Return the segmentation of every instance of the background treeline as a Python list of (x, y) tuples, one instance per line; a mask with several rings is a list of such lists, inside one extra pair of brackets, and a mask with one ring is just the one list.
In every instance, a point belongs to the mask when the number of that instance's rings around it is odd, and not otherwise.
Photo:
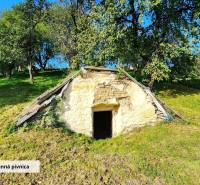
[(199, 53), (200, 43), (200, 0), (98, 0), (94, 1), (90, 0), (61, 0), (53, 3), (47, 0), (25, 0), (24, 2), (15, 6), (11, 9), (2, 13), (0, 19), (0, 75), (12, 76), (13, 71), (28, 69), (31, 83), (33, 79), (32, 71), (45, 70), (47, 66), (48, 61), (57, 55), (61, 55), (69, 65), (69, 69), (77, 69), (85, 65), (103, 66), (104, 65), (120, 65), (132, 70), (132, 75), (139, 79), (141, 79), (151, 87), (155, 81), (170, 80), (185, 80), (199, 77), (200, 61)]

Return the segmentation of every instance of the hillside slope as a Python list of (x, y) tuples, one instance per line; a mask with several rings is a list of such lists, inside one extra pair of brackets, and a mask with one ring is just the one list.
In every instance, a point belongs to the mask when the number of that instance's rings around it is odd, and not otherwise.
[(44, 73), (35, 78), (35, 85), (29, 85), (27, 78), (0, 79), (0, 160), (29, 159), (31, 160), (36, 159), (41, 161), (42, 166), (40, 174), (6, 174), (0, 174), (0, 184), (26, 185), (29, 184), (46, 184), (50, 185), (56, 184), (61, 185), (68, 184), (72, 185), (77, 184), (94, 184), (101, 185), (106, 184), (117, 185), (121, 184), (128, 185), (156, 184), (160, 185), (171, 184), (190, 185), (200, 184), (200, 179), (199, 175), (200, 169), (200, 90), (193, 89), (178, 85), (164, 86), (157, 91), (157, 95), (170, 106), (181, 114), (190, 122), (186, 123), (179, 121), (175, 121), (169, 124), (165, 123), (161, 123), (156, 126), (137, 129), (136, 131), (112, 139), (95, 141), (87, 137), (70, 133), (60, 128), (23, 127), (18, 131), (8, 135), (8, 125), (13, 122), (16, 116), (20, 114), (24, 107), (28, 105), (31, 101), (45, 90), (53, 86), (63, 78), (63, 74), (58, 73), (50, 74)]

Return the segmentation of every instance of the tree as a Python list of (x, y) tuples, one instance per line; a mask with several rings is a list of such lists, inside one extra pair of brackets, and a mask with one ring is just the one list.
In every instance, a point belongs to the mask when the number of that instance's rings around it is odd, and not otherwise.
[[(178, 66), (181, 72), (181, 68), (188, 68), (192, 69), (192, 66), (195, 65), (194, 58), (183, 56), (183, 50), (187, 50), (188, 55), (192, 55), (192, 49), (191, 38), (195, 38), (199, 41), (198, 35), (199, 29), (198, 15), (198, 10), (200, 6), (198, 1), (190, 0), (187, 1), (183, 0), (179, 1), (169, 0), (158, 0), (154, 1), (150, 0), (141, 1), (137, 0), (121, 0), (117, 1), (111, 0), (103, 0), (93, 4), (91, 11), (89, 12), (87, 22), (90, 24), (78, 34), (78, 51), (76, 57), (76, 61), (81, 64), (90, 64), (101, 65), (108, 61), (113, 61), (117, 64), (127, 65), (128, 64), (134, 67), (135, 72), (139, 72), (141, 76), (146, 77), (149, 81), (149, 85), (152, 86), (155, 80), (159, 81), (168, 78), (173, 71), (170, 67), (174, 66)], [(187, 61), (175, 60), (178, 58), (181, 58)], [(187, 74), (191, 70), (184, 70)], [(181, 65), (181, 63), (185, 63), (186, 65)]]
[(45, 70), (48, 62), (49, 60), (50, 59), (54, 57), (56, 51), (55, 48), (53, 41), (50, 34), (50, 28), (48, 24), (48, 20), (44, 20), (43, 22), (39, 23), (36, 27), (36, 46), (34, 52), (34, 61), (38, 64), (41, 69)]
[(47, 1), (45, 0), (26, 0), (25, 3), (21, 4), (21, 6), (19, 6), (19, 11), (21, 12), (22, 16), (21, 27), (23, 28), (23, 32), (21, 34), (21, 46), (23, 49), (25, 54), (26, 60), (28, 67), (30, 79), (30, 82), (33, 83), (32, 68), (34, 61), (35, 63), (36, 57), (36, 51), (38, 51), (38, 46), (40, 43), (38, 44), (38, 37), (37, 39), (38, 34), (37, 29), (39, 24), (44, 20), (47, 15), (47, 10), (49, 5)]
[(48, 10), (50, 5), (44, 0), (33, 1), (31, 0), (27, 0), (25, 3), (17, 5), (10, 11), (4, 12), (0, 20), (0, 43), (1, 59), (0, 57), (1, 64), (1, 68), (3, 68), (11, 73), (12, 68), (14, 68), (17, 64), (24, 65), (28, 65), (29, 72), (30, 78), (31, 83), (33, 83), (32, 72), (32, 68), (36, 63), (43, 69), (45, 69), (47, 64), (48, 60), (54, 56), (54, 47), (52, 41), (50, 37), (48, 23)]
[(75, 58), (78, 53), (78, 35), (83, 29), (86, 25), (85, 21), (87, 16), (87, 12), (89, 11), (91, 4), (89, 0), (65, 0), (63, 1), (59, 1), (62, 3), (58, 4), (54, 4), (51, 10), (50, 11), (50, 17), (51, 15), (50, 22), (51, 38), (54, 38), (53, 42), (55, 46), (56, 52), (61, 54), (68, 61), (71, 68), (75, 68), (78, 67), (78, 63), (76, 62)]
[[(0, 49), (3, 54), (0, 60), (3, 68), (7, 65), (21, 61), (28, 66), (30, 78), (32, 82), (32, 66), (37, 63), (40, 67), (45, 70), (48, 60), (56, 54), (61, 54), (69, 63), (71, 68), (78, 68), (83, 65), (93, 65), (97, 66), (112, 63), (123, 66), (129, 66), (133, 68), (134, 72), (138, 74), (152, 87), (155, 81), (160, 81), (172, 78), (185, 79), (192, 75), (197, 67), (197, 43), (199, 43), (199, 11), (200, 5), (198, 0), (182, 0), (178, 1), (172, 0), (101, 0), (97, 1), (83, 0), (62, 0), (52, 5), (46, 0), (27, 0), (23, 3), (16, 6), (13, 10), (12, 16), (5, 19), (9, 24), (1, 22), (2, 26), (0, 29), (1, 34)], [(12, 50), (12, 54), (8, 56), (9, 50)], [(11, 45), (9, 41), (15, 42)]]
[(6, 75), (10, 77), (13, 69), (18, 66), (23, 64), (24, 62), (23, 55), (23, 51), (19, 46), (21, 30), (19, 25), (20, 21), (20, 16), (19, 12), (17, 12), (15, 8), (11, 11), (5, 11), (2, 15), (1, 19), (0, 20), (0, 65), (1, 73)]

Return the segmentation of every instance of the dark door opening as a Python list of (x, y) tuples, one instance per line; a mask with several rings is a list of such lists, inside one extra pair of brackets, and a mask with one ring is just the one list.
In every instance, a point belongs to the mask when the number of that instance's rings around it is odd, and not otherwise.
[(101, 111), (99, 112), (94, 112), (93, 119), (93, 137), (96, 139), (100, 139), (111, 138), (112, 136), (112, 111)]

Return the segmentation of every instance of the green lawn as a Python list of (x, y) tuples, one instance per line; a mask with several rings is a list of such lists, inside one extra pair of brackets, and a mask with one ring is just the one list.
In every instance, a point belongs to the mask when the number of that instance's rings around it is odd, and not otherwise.
[(34, 85), (30, 85), (27, 78), (14, 78), (10, 80), (6, 79), (0, 79), (0, 159), (4, 160), (25, 159), (37, 159), (41, 161), (42, 167), (40, 174), (14, 174), (0, 175), (0, 184), (26, 185), (29, 184), (55, 184), (62, 185), (67, 184), (72, 185), (77, 184), (118, 185), (122, 184), (127, 185), (140, 185), (144, 184), (161, 185), (169, 184), (192, 185), (200, 185), (200, 90), (190, 88), (179, 85), (164, 85), (155, 92), (164, 102), (177, 111), (190, 122), (187, 124), (181, 121), (175, 121), (169, 124), (165, 123), (161, 123), (153, 127), (147, 127), (138, 129), (133, 132), (112, 139), (95, 141), (87, 137), (76, 134), (70, 134), (65, 132), (61, 129), (56, 129), (35, 127), (31, 129), (23, 127), (19, 131), (7, 136), (5, 134), (5, 129), (21, 112), (23, 108), (42, 92), (57, 83), (64, 77), (63, 73), (57, 73), (50, 74), (43, 73), (36, 77)]
[(200, 79), (199, 82), (199, 89), (197, 89), (186, 87), (182, 85), (173, 84), (169, 85), (170, 84), (164, 85), (157, 91), (157, 95), (170, 107), (179, 113), (180, 113), (181, 116), (188, 121), (194, 123), (192, 124), (196, 124), (200, 125)]

